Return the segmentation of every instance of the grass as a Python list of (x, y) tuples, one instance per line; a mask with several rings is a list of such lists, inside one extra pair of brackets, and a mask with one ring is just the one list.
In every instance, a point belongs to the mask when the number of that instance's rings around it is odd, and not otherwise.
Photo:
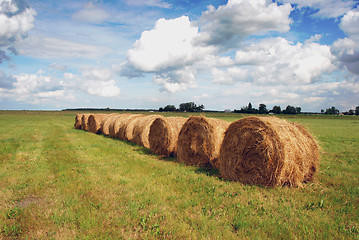
[[(1, 111), (0, 119), (0, 239), (163, 239), (348, 239), (359, 239), (359, 117), (336, 117), (296, 116), (287, 120), (304, 124), (316, 137), (322, 146), (322, 157), (320, 171), (315, 182), (308, 184), (303, 188), (266, 188), (221, 180), (218, 171), (179, 164), (174, 158), (161, 158), (152, 154), (146, 149), (130, 143), (74, 129), (73, 125), (75, 117), (73, 112), (15, 112)], [(237, 114), (205, 114), (209, 116), (233, 121), (244, 116)]]

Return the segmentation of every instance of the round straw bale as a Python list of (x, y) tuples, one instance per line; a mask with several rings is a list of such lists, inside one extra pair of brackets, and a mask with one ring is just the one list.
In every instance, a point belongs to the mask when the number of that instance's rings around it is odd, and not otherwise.
[[(305, 175), (304, 174), (304, 178), (303, 182), (310, 182), (314, 181), (314, 178), (319, 166), (320, 162), (320, 146), (316, 140), (310, 132), (302, 125), (295, 123), (290, 123), (297, 127), (300, 132), (307, 138), (306, 141), (307, 145), (305, 146), (300, 146), (304, 149), (311, 151), (306, 155), (307, 159), (309, 168)], [(312, 146), (309, 149), (308, 146)]]
[(177, 152), (177, 142), (179, 133), (183, 125), (187, 120), (186, 118), (182, 117), (159, 117), (154, 120), (150, 128), (149, 137), (149, 142), (151, 151), (159, 155), (167, 157), (172, 156), (176, 156)]
[(209, 118), (204, 117), (200, 116), (192, 116), (185, 122), (180, 132), (178, 137), (177, 148), (177, 160), (182, 163), (188, 164), (189, 165), (202, 166), (202, 167), (211, 165), (215, 168), (219, 168), (218, 158), (221, 145), (224, 135), (225, 130), (226, 130), (230, 123), (219, 119)]
[(76, 114), (74, 127), (76, 128), (74, 129), (81, 129), (81, 125), (82, 117), (83, 114)]
[(133, 139), (132, 141), (141, 146), (143, 146), (147, 148), (150, 148), (149, 140), (149, 136), (150, 128), (154, 120), (162, 116), (159, 115), (148, 115), (137, 119), (133, 129)]
[(119, 114), (114, 118), (112, 122), (109, 126), (109, 135), (113, 138), (118, 138), (118, 134), (119, 126), (123, 120), (127, 117), (132, 115), (133, 114), (125, 113), (123, 114)]
[(101, 132), (101, 124), (102, 120), (109, 114), (91, 114), (88, 119), (88, 131), (93, 133), (100, 134)]
[(302, 182), (311, 181), (318, 168), (319, 158), (319, 147), (313, 136), (300, 125), (291, 123), (275, 117), (248, 117), (232, 123), (228, 128), (225, 135), (220, 152), (220, 171), (222, 176), (227, 179), (239, 181), (248, 184), (253, 184), (265, 186), (280, 186), (284, 185), (295, 186), (301, 186)]
[(119, 114), (113, 113), (114, 114), (109, 114), (102, 120), (101, 125), (101, 133), (104, 135), (108, 136), (110, 133), (109, 134), (109, 129), (110, 125)]
[(142, 117), (145, 115), (139, 114), (131, 114), (131, 115), (124, 117), (118, 124), (117, 122), (118, 126), (114, 126), (115, 130), (115, 133), (117, 130), (117, 136), (119, 139), (124, 140), (131, 141), (133, 138), (133, 134), (132, 136), (134, 125), (137, 119)]
[(81, 120), (81, 129), (87, 131), (88, 131), (88, 119), (91, 114), (83, 114)]

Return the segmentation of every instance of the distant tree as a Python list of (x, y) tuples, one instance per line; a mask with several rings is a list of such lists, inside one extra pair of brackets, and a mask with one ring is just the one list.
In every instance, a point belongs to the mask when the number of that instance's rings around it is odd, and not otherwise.
[(161, 106), (159, 109), (159, 112), (163, 112), (164, 110)]
[(252, 104), (249, 102), (248, 106), (245, 106), (240, 109), (242, 110), (235, 110), (235, 112), (242, 113), (247, 113), (251, 114), (254, 113), (258, 113), (258, 110), (252, 107)]
[(288, 105), (284, 111), (283, 109), (283, 113), (286, 114), (296, 114), (296, 108), (293, 106)]
[(280, 114), (281, 112), (281, 107), (279, 106), (275, 106), (272, 108), (272, 112), (275, 114)]
[(355, 113), (356, 112), (352, 109), (348, 110), (350, 111), (343, 113), (346, 115), (354, 115)]
[(247, 108), (250, 113), (253, 109), (251, 102), (249, 102), (248, 107), (249, 108)]
[(339, 114), (339, 110), (337, 109), (333, 106), (330, 108), (326, 109), (325, 114), (334, 115)]
[(261, 114), (267, 114), (268, 112), (268, 111), (265, 104), (259, 104), (259, 106), (258, 113)]
[(301, 107), (296, 107), (296, 114), (300, 114), (301, 112)]
[(355, 115), (359, 115), (359, 106), (357, 106), (355, 110)]
[(321, 112), (322, 114), (325, 113), (324, 109), (321, 109)]
[(201, 105), (197, 106), (194, 102), (190, 102), (186, 103), (181, 103), (179, 106), (179, 110), (182, 112), (199, 112), (203, 111), (204, 107), (205, 106)]
[(175, 106), (173, 105), (169, 105), (165, 106), (165, 108), (163, 110), (163, 111), (168, 112), (173, 112), (177, 110)]
[(202, 112), (204, 109), (204, 105), (201, 105), (197, 106), (196, 110), (198, 111), (196, 112)]

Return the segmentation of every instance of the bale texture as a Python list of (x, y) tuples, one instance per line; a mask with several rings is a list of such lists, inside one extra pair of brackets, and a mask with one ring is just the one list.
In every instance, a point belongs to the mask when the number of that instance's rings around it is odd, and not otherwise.
[(182, 117), (159, 117), (154, 120), (150, 128), (149, 136), (149, 140), (150, 148), (152, 152), (161, 156), (167, 157), (172, 156), (176, 156), (177, 152), (177, 142), (179, 133), (182, 127), (187, 120), (186, 118)]
[(102, 120), (109, 114), (91, 114), (88, 119), (88, 131), (93, 133), (100, 134), (101, 132), (101, 124)]
[(211, 166), (217, 169), (219, 168), (218, 158), (221, 146), (225, 131), (230, 123), (219, 119), (209, 118), (197, 116), (192, 116), (185, 122), (180, 132), (178, 137), (177, 148), (177, 160), (182, 163), (189, 165), (201, 166), (202, 167), (207, 167)]
[(227, 179), (238, 181), (248, 184), (253, 184), (272, 187), (285, 185), (292, 186), (302, 186), (302, 182), (312, 181), (314, 174), (318, 169), (319, 159), (319, 148), (318, 144), (312, 135), (303, 127), (275, 117), (248, 117), (239, 120), (231, 124), (228, 128), (225, 134), (220, 153), (220, 171), (222, 176)]
[(102, 120), (101, 125), (101, 133), (104, 135), (109, 136), (110, 134), (110, 129), (109, 129), (111, 124), (114, 120), (119, 114), (113, 113), (114, 114), (109, 114)]
[(133, 114), (126, 113), (124, 114), (118, 114), (113, 120), (109, 127), (109, 135), (113, 138), (118, 138), (118, 132), (120, 124), (122, 124), (122, 123), (127, 117), (132, 115)]
[(136, 124), (137, 119), (142, 117), (145, 115), (139, 114), (132, 114), (132, 115), (124, 117), (118, 124), (118, 130), (116, 129), (116, 125), (115, 127), (115, 131), (117, 130), (117, 135), (119, 139), (124, 140), (130, 141), (133, 139), (133, 135), (132, 135), (135, 122)]
[(158, 115), (148, 115), (143, 117), (138, 118), (133, 128), (133, 137), (132, 141), (137, 144), (141, 146), (143, 146), (147, 148), (150, 148), (149, 137), (150, 128), (154, 120), (162, 116)]
[(81, 129), (82, 115), (84, 114), (76, 114), (74, 127), (76, 128), (74, 129)]
[(83, 114), (81, 120), (81, 129), (87, 131), (88, 131), (88, 119), (91, 114)]

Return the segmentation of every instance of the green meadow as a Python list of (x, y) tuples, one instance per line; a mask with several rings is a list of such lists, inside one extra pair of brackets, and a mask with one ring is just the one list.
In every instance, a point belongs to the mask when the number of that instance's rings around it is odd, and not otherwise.
[[(268, 188), (222, 180), (218, 171), (179, 164), (175, 158), (162, 158), (153, 154), (148, 150), (130, 143), (74, 129), (75, 112), (68, 112), (0, 111), (0, 239), (359, 239), (359, 116), (329, 116), (317, 115), (279, 116), (302, 124), (316, 137), (321, 147), (321, 163), (315, 182), (306, 184), (301, 188), (280, 187)], [(231, 121), (244, 117), (238, 114), (211, 113), (205, 115)]]

